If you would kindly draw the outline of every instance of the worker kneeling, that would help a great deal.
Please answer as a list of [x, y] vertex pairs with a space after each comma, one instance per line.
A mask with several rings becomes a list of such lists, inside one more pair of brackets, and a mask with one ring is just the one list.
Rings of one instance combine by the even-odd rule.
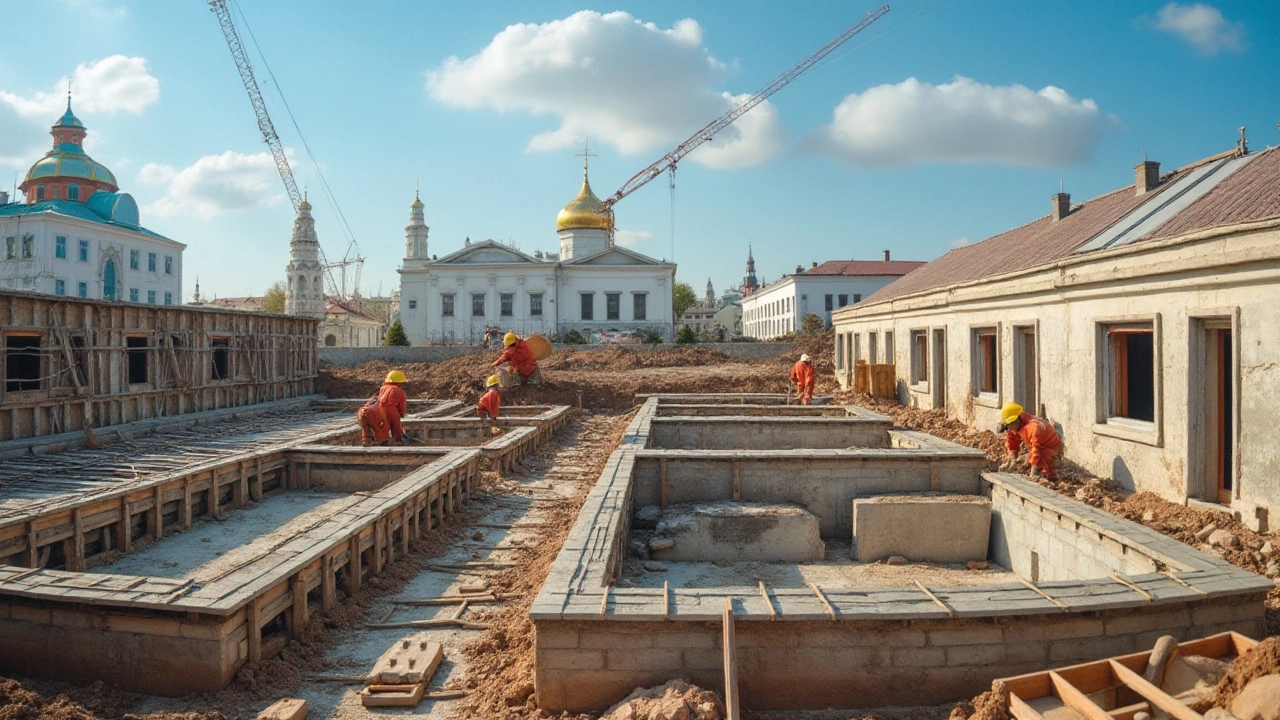
[[498, 375], [491, 375], [486, 382], [487, 391], [479, 400], [476, 407], [478, 416], [483, 424], [496, 420], [499, 416], [501, 401], [500, 385], [501, 381]]
[[1048, 421], [1025, 412], [1022, 406], [1016, 403], [1008, 403], [1003, 407], [1001, 420], [997, 431], [1005, 434], [1009, 462], [1016, 458], [1024, 442], [1028, 451], [1028, 463], [1031, 467], [1031, 476], [1053, 478], [1056, 474], [1056, 467], [1062, 451], [1061, 439]]
[[407, 412], [407, 396], [401, 386], [408, 381], [401, 370], [392, 370], [388, 374], [379, 392], [357, 411], [357, 420], [362, 429], [362, 438], [364, 446], [389, 444], [392, 440], [397, 443], [403, 443], [403, 431], [400, 420]]
[[802, 354], [791, 370], [789, 381], [794, 387], [799, 396], [802, 405], [809, 405], [814, 393], [816, 379], [814, 370], [810, 358], [807, 354]]
[[491, 366], [498, 367], [505, 364], [509, 365], [511, 370], [510, 374], [513, 384], [538, 383], [541, 379], [536, 359], [532, 350], [525, 340], [518, 338], [514, 332], [508, 331], [503, 338], [505, 349], [498, 359]]

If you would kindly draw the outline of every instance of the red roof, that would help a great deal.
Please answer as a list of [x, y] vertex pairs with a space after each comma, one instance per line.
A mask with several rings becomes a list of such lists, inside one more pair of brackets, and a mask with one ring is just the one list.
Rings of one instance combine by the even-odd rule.
[[[1039, 266], [1064, 258], [1142, 204], [1165, 191], [1206, 159], [1163, 176], [1157, 189], [1139, 196], [1131, 183], [1074, 207], [1064, 219], [1054, 222], [1051, 215], [976, 243], [955, 249], [874, 293], [863, 302], [862, 306], [911, 294]], [[1207, 194], [1179, 212], [1142, 239], [1173, 237], [1198, 230], [1280, 216], [1280, 151], [1274, 148], [1266, 150]]]
[[853, 276], [903, 276], [928, 263], [921, 261], [869, 261], [851, 260], [847, 261], [833, 260], [803, 271], [802, 275]]

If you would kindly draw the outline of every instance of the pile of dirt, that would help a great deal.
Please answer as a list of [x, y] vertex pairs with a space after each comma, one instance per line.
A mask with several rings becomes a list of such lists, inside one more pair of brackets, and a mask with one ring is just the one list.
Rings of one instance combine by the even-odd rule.
[[726, 716], [726, 710], [719, 696], [714, 692], [702, 689], [683, 680], [672, 680], [661, 686], [645, 689], [638, 688], [620, 702], [609, 709], [600, 720], [674, 720], [678, 718], [685, 720], [723, 720]]
[[1007, 710], [1009, 692], [1005, 683], [999, 679], [992, 682], [992, 689], [981, 694], [969, 701], [962, 701], [952, 710], [949, 720], [1009, 720], [1009, 714]]
[[1256, 646], [1236, 659], [1231, 665], [1230, 670], [1218, 683], [1215, 688], [1214, 707], [1229, 708], [1232, 701], [1252, 680], [1268, 675], [1280, 673], [1280, 637], [1271, 637], [1262, 641]]
[[567, 350], [554, 354], [541, 363], [545, 370], [607, 370], [611, 371], [658, 367], [681, 367], [742, 362], [724, 352], [701, 347], [695, 344], [686, 345], [664, 346], [653, 350], [616, 347], [598, 351]]
[[[100, 682], [83, 687], [63, 686], [56, 690], [47, 690], [43, 693], [15, 680], [0, 678], [0, 720], [225, 720], [225, 716], [216, 711], [205, 713], [193, 712], [134, 715], [127, 712], [142, 696], [120, 691]], [[60, 684], [46, 683], [50, 688]]]

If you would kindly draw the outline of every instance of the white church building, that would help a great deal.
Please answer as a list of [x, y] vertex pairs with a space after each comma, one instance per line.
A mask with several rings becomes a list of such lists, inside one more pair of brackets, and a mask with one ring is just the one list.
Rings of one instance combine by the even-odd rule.
[[585, 169], [582, 191], [556, 217], [561, 251], [557, 254], [536, 252], [532, 256], [492, 240], [466, 243], [463, 248], [437, 259], [429, 255], [423, 203], [415, 196], [406, 233], [406, 254], [401, 271], [400, 318], [411, 344], [481, 342], [488, 328], [513, 331], [523, 336], [538, 332], [548, 337], [576, 329], [585, 336], [603, 331], [631, 332], [651, 329], [670, 342], [674, 334], [672, 295], [676, 266], [612, 244], [609, 239], [612, 217], [590, 188]]
[[25, 202], [10, 202], [6, 193], [0, 192], [0, 288], [94, 299], [168, 305], [181, 304], [183, 245], [140, 226], [138, 207], [131, 195], [120, 192], [112, 172], [85, 153], [82, 145], [88, 131], [71, 109], [69, 100], [66, 112], [52, 128], [53, 148], [32, 165], [19, 187], [25, 195]]

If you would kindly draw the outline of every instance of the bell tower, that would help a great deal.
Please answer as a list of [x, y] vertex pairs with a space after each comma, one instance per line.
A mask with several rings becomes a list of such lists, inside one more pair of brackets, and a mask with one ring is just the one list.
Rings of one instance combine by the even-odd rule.
[[311, 213], [311, 206], [304, 194], [304, 200], [299, 206], [290, 244], [290, 261], [286, 268], [287, 281], [286, 296], [286, 314], [321, 318], [325, 317], [325, 307], [323, 280], [323, 269], [319, 260], [319, 246]]
[[430, 258], [428, 251], [428, 241], [429, 227], [425, 224], [424, 213], [424, 205], [421, 201], [419, 193], [415, 188], [415, 199], [410, 206], [410, 223], [405, 229], [405, 255], [404, 266], [409, 269], [423, 266]]

